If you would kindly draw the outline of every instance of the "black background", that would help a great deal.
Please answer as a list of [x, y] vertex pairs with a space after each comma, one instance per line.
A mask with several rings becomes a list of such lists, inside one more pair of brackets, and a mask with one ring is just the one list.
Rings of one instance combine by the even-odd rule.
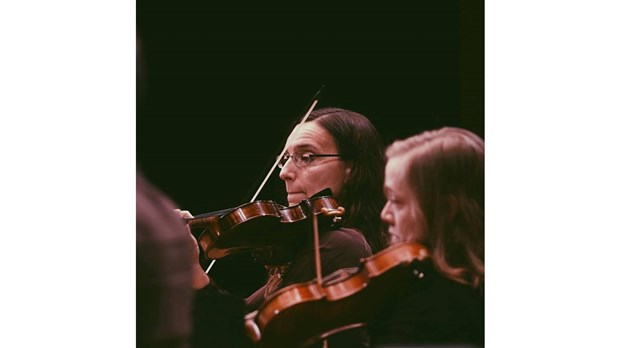
[[[428, 129], [449, 125], [467, 128], [484, 137], [484, 5], [482, 0], [374, 1], [138, 1], [136, 10], [139, 51], [138, 102], [136, 124], [138, 165], [147, 177], [181, 207], [195, 214], [236, 206], [251, 198], [282, 147], [293, 123], [305, 112], [310, 99], [321, 86], [326, 85], [318, 107], [334, 106], [346, 108], [362, 113], [374, 123], [386, 143]], [[263, 282], [264, 272], [247, 255], [216, 262], [211, 274], [230, 291], [246, 294]], [[258, 197], [284, 203], [283, 185], [275, 173]]]

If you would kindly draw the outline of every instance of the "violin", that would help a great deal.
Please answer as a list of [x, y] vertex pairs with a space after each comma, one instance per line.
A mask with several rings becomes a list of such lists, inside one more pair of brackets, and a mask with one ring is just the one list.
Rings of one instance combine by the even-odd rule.
[[312, 216], [317, 216], [320, 225], [334, 224], [341, 220], [344, 210], [331, 195], [320, 195], [331, 191], [323, 191], [317, 195], [302, 201], [295, 206], [286, 207], [269, 200], [260, 200], [247, 203], [232, 209], [199, 215], [186, 221], [191, 228], [204, 228], [197, 241], [207, 256], [212, 259], [218, 259], [236, 252], [261, 249], [268, 247], [276, 247], [286, 248], [297, 244], [307, 236], [306, 232], [312, 221]]
[[339, 270], [325, 277], [322, 284], [315, 280], [310, 282], [290, 285], [279, 290], [256, 311], [245, 316], [245, 327], [252, 341], [262, 347], [286, 347], [310, 345], [337, 332], [365, 325], [372, 316], [384, 305], [385, 301], [404, 294], [408, 290], [404, 284], [412, 283], [405, 280], [413, 275], [415, 279], [421, 279], [425, 274], [411, 266], [414, 261], [427, 259], [430, 255], [425, 247], [415, 242], [407, 242], [394, 245], [362, 260], [359, 268]]

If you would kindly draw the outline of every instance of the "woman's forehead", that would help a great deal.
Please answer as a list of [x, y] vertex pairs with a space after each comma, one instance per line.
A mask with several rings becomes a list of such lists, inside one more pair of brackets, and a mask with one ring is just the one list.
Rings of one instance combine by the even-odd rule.
[[407, 159], [403, 156], [398, 156], [389, 159], [386, 164], [385, 171], [385, 176], [386, 184], [389, 180], [390, 184], [399, 184], [406, 179], [407, 171]]
[[319, 150], [335, 148], [335, 142], [329, 133], [322, 127], [315, 122], [307, 122], [297, 126], [289, 138], [286, 145], [286, 149], [294, 151], [307, 150]]

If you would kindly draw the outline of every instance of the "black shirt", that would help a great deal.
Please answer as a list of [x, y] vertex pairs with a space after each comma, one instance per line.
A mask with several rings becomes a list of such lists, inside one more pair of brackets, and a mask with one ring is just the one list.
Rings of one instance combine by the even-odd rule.
[[421, 280], [413, 277], [408, 280], [416, 283], [403, 299], [395, 299], [387, 304], [373, 322], [369, 329], [372, 339], [372, 345], [376, 347], [412, 347], [420, 345], [448, 345], [484, 346], [484, 295], [482, 289], [475, 289], [469, 286], [455, 282], [438, 273], [429, 261], [422, 269], [425, 277]]
[[[204, 289], [198, 291], [194, 308], [194, 327], [192, 342], [193, 348], [212, 347], [245, 347], [250, 345], [243, 323], [244, 315], [248, 312], [256, 309], [265, 301], [264, 286], [247, 299], [248, 307], [243, 306], [243, 300], [224, 291], [210, 284]], [[361, 233], [357, 230], [349, 228], [342, 228], [322, 232], [319, 240], [322, 269], [324, 276], [343, 268], [359, 267], [361, 258], [372, 255], [371, 248]], [[289, 285], [307, 282], [316, 279], [314, 253], [311, 242], [301, 249], [284, 274], [282, 282], [277, 286], [276, 291]], [[355, 329], [336, 334], [328, 338], [329, 348], [346, 347], [367, 347], [369, 343], [369, 337], [365, 329]]]

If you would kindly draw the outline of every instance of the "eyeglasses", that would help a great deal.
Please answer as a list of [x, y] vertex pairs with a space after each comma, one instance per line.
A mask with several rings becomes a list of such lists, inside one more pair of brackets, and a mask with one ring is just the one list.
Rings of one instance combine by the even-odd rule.
[[300, 168], [307, 166], [313, 162], [314, 158], [319, 157], [340, 157], [340, 154], [302, 154], [297, 152], [292, 155], [285, 153], [280, 159], [278, 163], [278, 168], [283, 168], [289, 158], [292, 158], [295, 165]]

